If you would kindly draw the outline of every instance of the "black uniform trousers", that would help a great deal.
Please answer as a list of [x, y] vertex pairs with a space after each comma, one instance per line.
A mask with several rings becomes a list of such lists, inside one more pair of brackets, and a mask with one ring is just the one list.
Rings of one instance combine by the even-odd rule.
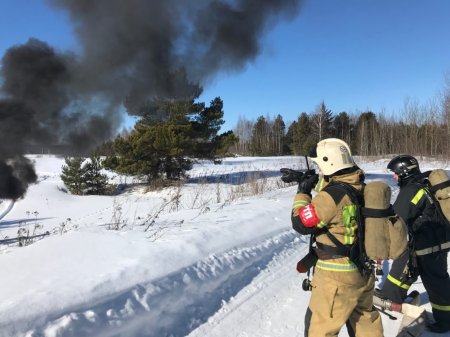
[[432, 309], [434, 318], [437, 322], [450, 323], [450, 279], [447, 268], [447, 258], [448, 252], [440, 252], [419, 256], [417, 256], [417, 260], [420, 276], [424, 286], [428, 294]]
[[408, 272], [407, 266], [409, 259], [409, 251], [407, 248], [398, 258], [394, 260], [390, 269], [388, 276], [383, 285], [382, 290], [383, 295], [390, 300], [397, 303], [402, 303], [407, 296], [408, 289], [415, 280], [416, 279], [407, 279], [405, 278]]

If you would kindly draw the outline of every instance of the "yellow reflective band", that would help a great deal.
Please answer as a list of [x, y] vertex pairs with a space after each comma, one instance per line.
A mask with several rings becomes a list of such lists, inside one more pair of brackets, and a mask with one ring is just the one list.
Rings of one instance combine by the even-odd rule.
[[299, 201], [295, 200], [293, 204], [293, 208], [297, 208], [306, 206], [310, 203], [304, 200], [297, 200]]
[[323, 187], [325, 180], [323, 176], [321, 176], [317, 184], [315, 185], [314, 190], [316, 192], [320, 192], [323, 188]]
[[416, 194], [411, 201], [414, 205], [418, 205], [417, 204], [423, 196], [425, 192], [425, 191], [423, 188], [419, 190]]
[[327, 224], [325, 222], [321, 221], [316, 225], [318, 228], [322, 228], [326, 226]]
[[355, 230], [357, 225], [356, 222], [356, 212], [357, 206], [355, 205], [348, 205], [343, 208], [342, 213], [343, 221], [345, 228], [344, 243], [345, 245], [349, 245], [353, 244], [355, 235]]
[[395, 279], [394, 277], [389, 274], [387, 277], [388, 280], [392, 283], [403, 289], [404, 289], [408, 290], [410, 287], [410, 285], [403, 283], [399, 280]]
[[304, 204], [300, 203], [294, 203], [293, 208], [293, 213], [294, 215], [298, 215], [298, 210], [308, 205], [308, 203]]
[[337, 263], [328, 261], [321, 260], [319, 259], [316, 264], [316, 267], [323, 270], [339, 272], [353, 272], [358, 271], [357, 266], [350, 262], [346, 263]]
[[440, 305], [432, 303], [431, 304], [432, 308], [435, 309], [443, 311], [450, 311], [450, 305]]

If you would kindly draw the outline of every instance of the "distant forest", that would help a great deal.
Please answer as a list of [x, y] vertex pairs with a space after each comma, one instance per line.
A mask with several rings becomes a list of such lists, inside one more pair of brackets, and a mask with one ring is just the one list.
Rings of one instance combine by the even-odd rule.
[[[132, 130], [124, 132], [115, 139], [104, 143], [96, 149], [95, 156], [105, 156], [98, 165], [120, 174], [138, 176], [157, 186], [169, 181], [178, 180], [184, 177], [198, 159], [211, 160], [219, 163], [223, 157], [237, 155], [260, 156], [307, 155], [317, 142], [325, 138], [334, 137], [342, 139], [349, 144], [354, 155], [367, 156], [381, 156], [404, 153], [419, 156], [430, 156], [442, 159], [450, 159], [450, 86], [441, 99], [423, 106], [413, 100], [406, 100], [402, 109], [398, 114], [389, 116], [382, 112], [367, 111], [350, 114], [344, 111], [335, 114], [326, 105], [323, 100], [312, 113], [301, 112], [298, 118], [287, 126], [281, 114], [275, 117], [259, 116], [255, 121], [240, 117], [234, 129], [220, 133], [224, 121], [223, 101], [218, 96], [208, 104], [196, 101], [200, 95], [201, 87], [193, 85], [193, 94], [184, 98], [155, 100], [142, 105], [131, 105], [135, 109], [128, 109], [129, 113], [139, 118]], [[78, 161], [74, 161], [74, 172], [79, 172]]]
[[404, 107], [397, 116], [388, 116], [382, 112], [378, 113], [367, 111], [355, 114], [350, 114], [346, 112], [333, 113], [322, 100], [313, 113], [302, 112], [296, 120], [287, 126], [280, 114], [275, 117], [261, 116], [254, 121], [240, 117], [233, 131], [238, 140], [231, 148], [229, 152], [241, 155], [263, 156], [294, 155], [306, 155], [318, 140], [330, 137], [340, 138], [347, 142], [355, 155], [370, 156], [404, 153], [431, 156], [450, 159], [450, 91], [440, 102], [430, 103], [424, 106], [410, 100], [405, 100]]
[[276, 116], [260, 116], [253, 121], [241, 116], [233, 129], [222, 132], [221, 128], [224, 123], [223, 101], [218, 96], [208, 105], [197, 101], [201, 92], [200, 86], [192, 85], [192, 93], [184, 98], [155, 100], [144, 105], [129, 104], [128, 114], [139, 117], [133, 129], [124, 132], [114, 140], [104, 143], [96, 149], [95, 154], [106, 156], [104, 163], [105, 167], [119, 173], [145, 177], [149, 181], [162, 178], [171, 179], [180, 179], [191, 169], [194, 162], [199, 159], [213, 160], [219, 163], [222, 157], [235, 155], [258, 156], [307, 155], [319, 140], [331, 137], [340, 138], [349, 144], [354, 155], [367, 156], [383, 156], [403, 153], [418, 156], [429, 156], [441, 159], [450, 159], [450, 80], [442, 96], [424, 105], [410, 99], [405, 99], [402, 109], [395, 114], [388, 115], [385, 111], [365, 111], [354, 113], [331, 111], [322, 100], [312, 112], [301, 112], [295, 120], [287, 125], [281, 113]]

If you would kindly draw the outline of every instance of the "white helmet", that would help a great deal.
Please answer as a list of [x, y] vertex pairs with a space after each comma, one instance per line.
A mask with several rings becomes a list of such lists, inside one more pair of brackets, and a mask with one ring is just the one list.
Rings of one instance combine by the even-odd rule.
[[340, 139], [334, 138], [327, 138], [317, 143], [316, 152], [310, 156], [312, 161], [316, 163], [323, 174], [327, 176], [331, 175], [338, 171], [346, 168], [350, 168], [356, 166], [355, 162], [353, 160], [350, 149], [347, 143], [346, 143]]

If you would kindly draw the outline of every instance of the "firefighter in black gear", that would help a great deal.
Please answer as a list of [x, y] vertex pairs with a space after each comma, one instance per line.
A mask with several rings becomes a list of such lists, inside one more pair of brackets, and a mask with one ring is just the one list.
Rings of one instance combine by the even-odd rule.
[[390, 161], [387, 168], [394, 173], [394, 177], [398, 182], [400, 189], [398, 196], [393, 206], [396, 214], [407, 224], [409, 233], [409, 251], [407, 251], [394, 261], [391, 270], [383, 287], [382, 295], [396, 302], [402, 302], [410, 285], [420, 276], [424, 286], [428, 294], [435, 322], [428, 326], [429, 330], [438, 333], [450, 332], [450, 279], [447, 268], [447, 261], [448, 249], [441, 249], [441, 245], [450, 239], [446, 237], [445, 222], [439, 214], [428, 189], [427, 174], [420, 172], [418, 161], [414, 157], [407, 155], [400, 155]]

